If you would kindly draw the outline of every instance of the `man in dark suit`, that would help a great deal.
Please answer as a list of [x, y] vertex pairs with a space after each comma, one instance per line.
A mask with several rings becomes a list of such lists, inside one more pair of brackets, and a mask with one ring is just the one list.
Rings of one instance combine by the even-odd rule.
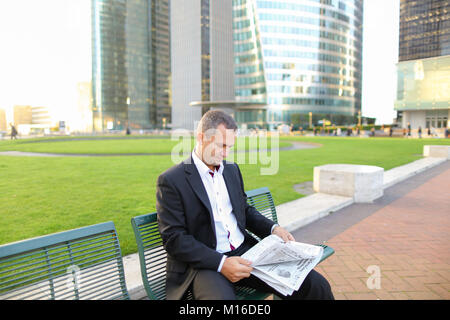
[[[156, 204], [159, 228], [167, 255], [167, 266], [166, 293], [167, 299], [182, 299], [190, 288], [195, 299], [218, 299], [231, 300], [236, 298], [233, 284], [245, 285], [284, 297], [258, 278], [250, 274], [252, 270], [251, 262], [239, 257], [257, 242], [246, 230], [247, 229], [262, 238], [272, 234], [278, 235], [285, 241], [294, 241], [293, 236], [283, 228], [263, 216], [253, 207], [248, 205], [241, 173], [237, 164], [224, 161], [235, 141], [237, 127], [234, 119], [224, 112], [219, 110], [206, 112], [202, 118], [197, 129], [197, 145], [189, 158], [161, 174], [157, 182]], [[308, 275], [299, 290], [287, 298], [300, 299], [333, 299], [331, 288], [324, 277], [312, 270]]]

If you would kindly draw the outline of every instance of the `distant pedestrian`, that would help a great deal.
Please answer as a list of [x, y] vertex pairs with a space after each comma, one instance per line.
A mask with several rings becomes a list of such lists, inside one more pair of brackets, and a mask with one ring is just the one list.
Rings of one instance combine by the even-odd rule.
[[422, 131], [421, 126], [419, 126], [418, 131], [419, 138], [422, 138]]
[[18, 133], [14, 125], [12, 124], [10, 124], [11, 128], [11, 140], [16, 139], [17, 139], [17, 135]]
[[358, 125], [357, 132], [358, 137], [360, 134], [360, 128]]
[[393, 133], [393, 129], [391, 126], [389, 129], [389, 135], [391, 138]]
[[449, 138], [450, 132], [448, 126], [445, 130], [445, 137], [448, 138]]
[[408, 125], [408, 137], [411, 136], [411, 126], [409, 122]]
[[372, 137], [375, 137], [375, 129], [373, 126], [371, 129]]
[[126, 130], [126, 135], [130, 135], [131, 133], [130, 129], [128, 126]]
[[431, 131], [430, 127], [428, 127], [427, 132], [428, 136], [431, 136]]

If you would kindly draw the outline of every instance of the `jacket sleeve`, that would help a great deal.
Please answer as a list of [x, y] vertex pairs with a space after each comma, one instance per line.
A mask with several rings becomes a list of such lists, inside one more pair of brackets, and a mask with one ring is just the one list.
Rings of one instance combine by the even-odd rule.
[[243, 180], [239, 167], [236, 163], [236, 166], [240, 182], [240, 192], [241, 192], [245, 202], [244, 206], [245, 210], [246, 222], [246, 228], [261, 238], [263, 238], [271, 234], [272, 226], [275, 225], [275, 222], [267, 218], [260, 213], [257, 209], [247, 203], [247, 196], [245, 192]]
[[162, 237], [164, 247], [169, 255], [175, 260], [189, 264], [192, 267], [198, 269], [208, 269], [217, 270], [222, 259], [223, 255], [199, 241], [187, 232], [185, 212], [180, 194], [173, 184], [164, 175], [160, 175], [157, 182], [156, 205], [159, 229]]

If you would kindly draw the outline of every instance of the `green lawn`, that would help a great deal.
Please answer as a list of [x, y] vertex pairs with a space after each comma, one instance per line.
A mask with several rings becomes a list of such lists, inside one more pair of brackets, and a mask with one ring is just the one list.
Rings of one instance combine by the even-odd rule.
[[[165, 156], [89, 157], [82, 158], [74, 157], [22, 157], [0, 156], [0, 244], [107, 221], [113, 221], [117, 227], [123, 255], [137, 252], [130, 220], [133, 216], [155, 211], [155, 185], [158, 174], [173, 165], [170, 156]], [[269, 165], [240, 164], [247, 190], [267, 186], [272, 191], [276, 205], [301, 197], [293, 188], [294, 184], [313, 180], [313, 166], [332, 163], [364, 164], [381, 166], [387, 170], [421, 158], [424, 144], [450, 144], [450, 140], [424, 139], [398, 139], [378, 138], [362, 139], [358, 138], [314, 137], [309, 138], [297, 137], [283, 138], [283, 146], [289, 145], [291, 140], [319, 143], [322, 148], [284, 151], [279, 152], [279, 167], [277, 175], [260, 175], [260, 169]], [[163, 142], [151, 145], [152, 140], [132, 140], [132, 145], [120, 149], [132, 153], [138, 153], [145, 149], [148, 153], [162, 147]], [[98, 144], [97, 152], [117, 153], [117, 146], [109, 148], [105, 147], [105, 141], [86, 141], [85, 150]], [[16, 149], [12, 146], [27, 145], [4, 141], [0, 143], [0, 151]], [[45, 143], [46, 145], [63, 143], [67, 146], [78, 141]], [[48, 148], [41, 152], [50, 152]]]
[[[142, 138], [124, 137], [115, 140], [113, 136], [102, 140], [91, 140], [85, 137], [81, 139], [75, 139], [67, 141], [69, 138], [47, 139], [37, 139], [11, 140], [0, 141], [0, 151], [16, 151], [67, 154], [109, 154], [150, 153], [170, 153], [173, 148], [182, 141], [188, 145], [188, 149], [194, 148], [195, 142], [193, 138], [183, 141], [181, 138], [173, 140], [169, 137], [163, 138], [148, 139]], [[248, 150], [250, 147], [250, 142], [248, 138], [239, 137], [235, 143], [234, 150]], [[259, 139], [255, 138], [251, 147], [259, 148]], [[280, 143], [280, 147], [286, 147], [290, 145], [289, 143]], [[270, 148], [270, 139], [268, 146]]]

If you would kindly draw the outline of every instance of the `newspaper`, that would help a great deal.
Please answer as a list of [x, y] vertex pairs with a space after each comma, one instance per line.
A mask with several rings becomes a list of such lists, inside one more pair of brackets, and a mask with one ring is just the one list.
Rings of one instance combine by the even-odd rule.
[[262, 240], [248, 251], [244, 253], [241, 257], [252, 262], [253, 271], [251, 273], [272, 287], [285, 296], [289, 295], [298, 290], [309, 272], [317, 265], [321, 258], [323, 253], [323, 247], [293, 241], [285, 242], [276, 235], [270, 235]]

